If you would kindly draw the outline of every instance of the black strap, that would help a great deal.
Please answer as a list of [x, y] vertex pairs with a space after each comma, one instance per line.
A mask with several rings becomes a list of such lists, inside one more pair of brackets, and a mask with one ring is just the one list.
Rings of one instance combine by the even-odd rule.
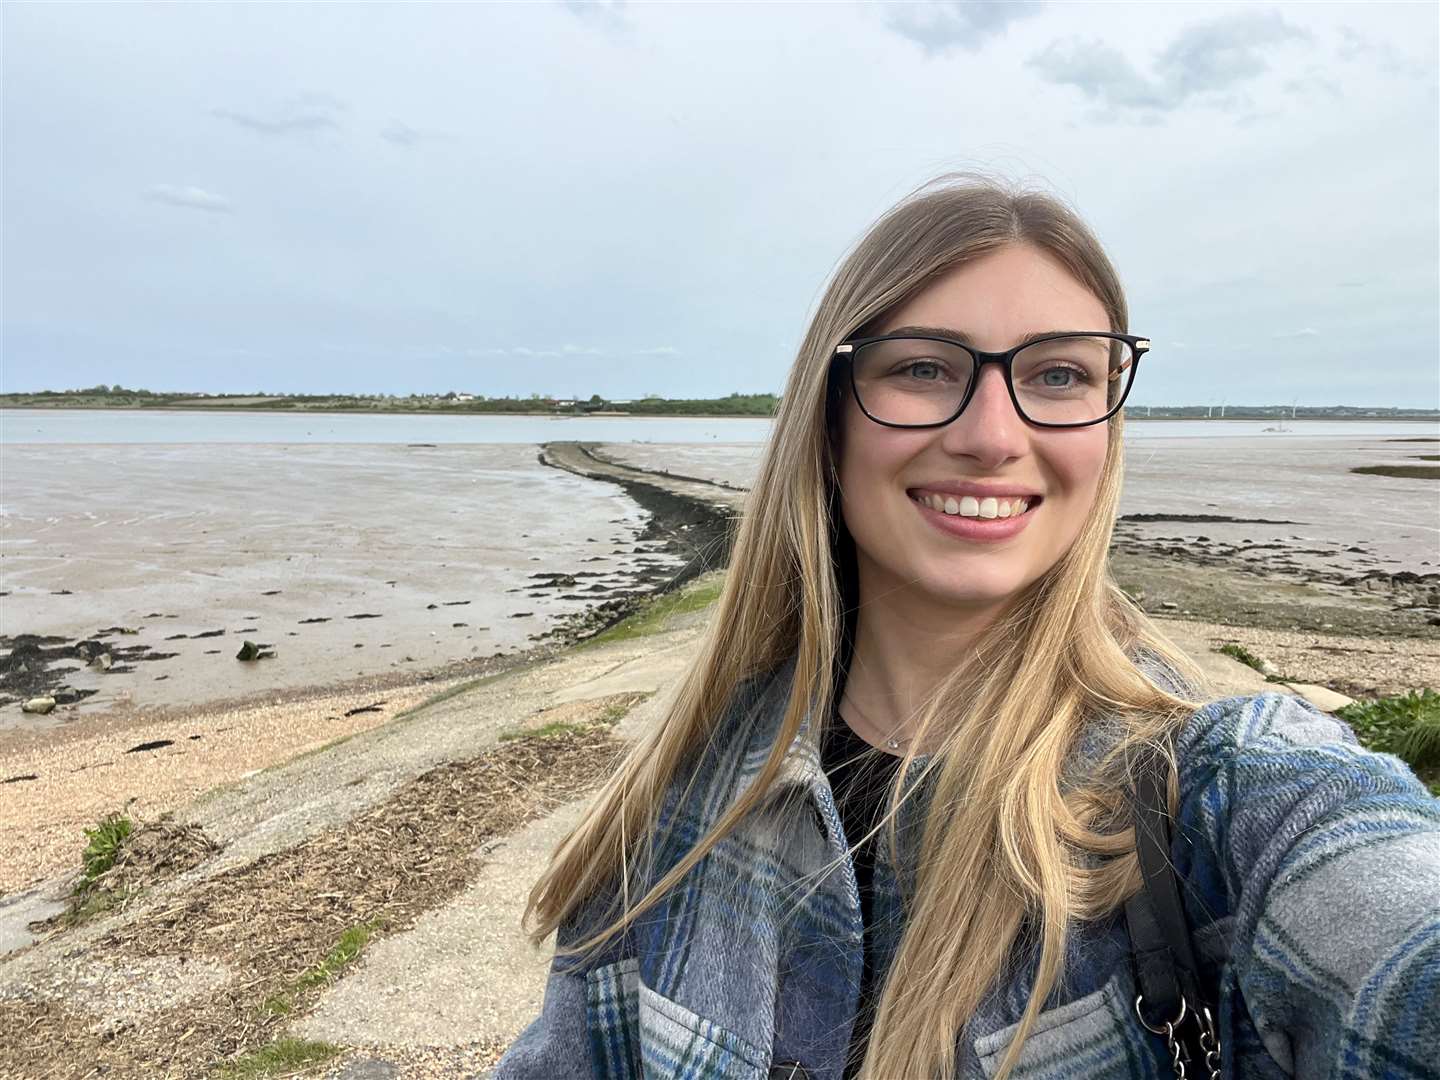
[[1171, 833], [1167, 794], [1168, 765], [1163, 755], [1152, 751], [1141, 760], [1135, 780], [1137, 852], [1144, 886], [1125, 905], [1139, 995], [1135, 1008], [1151, 1031], [1164, 1032], [1167, 1022], [1187, 1049], [1186, 1057], [1195, 1062], [1204, 1061], [1209, 1047], [1199, 1042], [1203, 1028], [1211, 1028], [1210, 1041], [1214, 1043], [1212, 1020], [1215, 1003], [1203, 991], [1175, 871], [1170, 860]]

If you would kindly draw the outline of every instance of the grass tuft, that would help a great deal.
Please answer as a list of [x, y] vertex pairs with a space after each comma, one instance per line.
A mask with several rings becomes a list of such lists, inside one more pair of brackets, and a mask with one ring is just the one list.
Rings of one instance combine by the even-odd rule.
[[381, 925], [379, 920], [373, 919], [368, 922], [351, 927], [344, 931], [336, 944], [323, 960], [302, 974], [296, 981], [296, 988], [302, 990], [315, 986], [327, 985], [335, 980], [343, 970], [357, 959]]
[[267, 1045], [246, 1054], [225, 1066], [216, 1075], [223, 1080], [248, 1080], [252, 1078], [269, 1077], [323, 1063], [339, 1055], [343, 1048], [333, 1043], [313, 1041], [290, 1037], [282, 1037]]
[[1369, 750], [1393, 754], [1403, 759], [1429, 787], [1432, 792], [1440, 796], [1440, 694], [1429, 688], [1396, 696], [1352, 703], [1337, 710], [1334, 714], [1350, 724], [1360, 742]]
[[1264, 674], [1263, 661], [1243, 646], [1235, 643], [1228, 643], [1219, 647], [1217, 651], [1233, 658], [1260, 673]]
[[134, 824], [131, 819], [118, 812], [108, 815], [100, 821], [94, 829], [86, 828], [87, 846], [82, 854], [83, 878], [76, 891], [85, 890], [101, 875], [112, 867], [125, 840], [134, 831]]
[[383, 920], [376, 918], [346, 929], [325, 958], [303, 972], [285, 989], [265, 999], [258, 1008], [263, 1016], [289, 1016], [295, 1009], [294, 997], [313, 987], [330, 985], [356, 960], [382, 925]]

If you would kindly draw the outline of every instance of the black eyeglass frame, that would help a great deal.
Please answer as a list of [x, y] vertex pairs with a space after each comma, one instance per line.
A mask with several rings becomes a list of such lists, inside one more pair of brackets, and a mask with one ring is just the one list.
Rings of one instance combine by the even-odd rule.
[[[844, 362], [848, 370], [850, 390], [857, 404], [868, 419], [883, 426], [905, 429], [923, 429], [947, 426], [961, 415], [972, 399], [986, 363], [1001, 364], [1006, 387], [1018, 417], [1033, 426], [1051, 428], [1078, 428], [1106, 422], [1120, 411], [1133, 388], [1140, 358], [1150, 350], [1150, 338], [1110, 332], [1073, 331], [1045, 335], [1003, 352], [984, 352], [949, 337], [909, 333], [898, 333], [847, 340], [836, 346], [831, 362], [832, 367]], [[1034, 420], [1027, 415], [1018, 400], [1013, 383], [1013, 360], [1022, 350], [1042, 342], [1073, 337], [1104, 338], [1123, 341], [1132, 351], [1131, 374], [1119, 399], [1109, 411], [1097, 419], [1075, 423], [1053, 423]], [[944, 420], [921, 424], [900, 424], [878, 419], [865, 408], [856, 385], [853, 358], [861, 347], [887, 340], [929, 340], [942, 342], [963, 349], [973, 357], [975, 373], [956, 411]]]

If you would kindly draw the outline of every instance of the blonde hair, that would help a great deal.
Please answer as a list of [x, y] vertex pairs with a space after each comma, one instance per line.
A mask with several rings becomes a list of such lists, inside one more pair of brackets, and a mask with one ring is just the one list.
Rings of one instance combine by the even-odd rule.
[[[1113, 913], [1141, 885], [1128, 812], [1128, 764], [1142, 748], [1159, 748], [1175, 768], [1167, 738], [1200, 703], [1156, 683], [1134, 659], [1144, 650], [1185, 678], [1200, 679], [1198, 670], [1113, 583], [1106, 560], [1121, 488], [1123, 414], [1109, 420], [1107, 458], [1091, 513], [1068, 552], [1013, 601], [930, 698], [911, 743], [938, 747], [921, 769], [933, 782], [900, 945], [882, 985], [862, 1077], [953, 1077], [957, 1038], [1021, 945], [1039, 945], [1034, 989], [997, 1075], [1008, 1076], [1045, 1000], [1062, 979], [1068, 923]], [[840, 264], [821, 299], [788, 377], [774, 429], [738, 528], [726, 581], [696, 661], [683, 678], [665, 720], [643, 737], [560, 848], [530, 894], [526, 916], [537, 944], [591, 899], [612, 890], [609, 926], [569, 949], [587, 953], [623, 931], [674, 887], [768, 793], [807, 712], [824, 724], [831, 717], [845, 611], [856, 603], [841, 568], [852, 542], [839, 519], [834, 444], [836, 393], [829, 366], [836, 344], [882, 318], [942, 273], [1008, 244], [1028, 243], [1053, 256], [1104, 304], [1114, 332], [1127, 332], [1128, 311], [1117, 275], [1094, 236], [1074, 212], [1053, 196], [974, 174], [945, 174], [913, 191], [878, 220]], [[639, 897], [629, 896], [630, 864], [646, 853], [664, 795], [710, 738], [742, 680], [777, 669], [793, 655], [795, 676], [776, 739], [754, 783], [675, 866]], [[1086, 776], [1065, 777], [1066, 763], [1088, 723], [1105, 717], [1119, 733]], [[894, 820], [912, 750], [891, 789], [888, 839], [895, 850]]]

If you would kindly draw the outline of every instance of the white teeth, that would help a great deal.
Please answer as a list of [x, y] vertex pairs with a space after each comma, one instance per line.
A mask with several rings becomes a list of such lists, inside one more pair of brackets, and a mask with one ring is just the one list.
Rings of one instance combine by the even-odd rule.
[[968, 495], [959, 498], [947, 497], [927, 492], [916, 499], [933, 510], [954, 516], [975, 517], [987, 519], [1005, 518], [1018, 516], [1028, 511], [1031, 502], [1026, 498], [1009, 499], [998, 499], [991, 497], [980, 500]]

